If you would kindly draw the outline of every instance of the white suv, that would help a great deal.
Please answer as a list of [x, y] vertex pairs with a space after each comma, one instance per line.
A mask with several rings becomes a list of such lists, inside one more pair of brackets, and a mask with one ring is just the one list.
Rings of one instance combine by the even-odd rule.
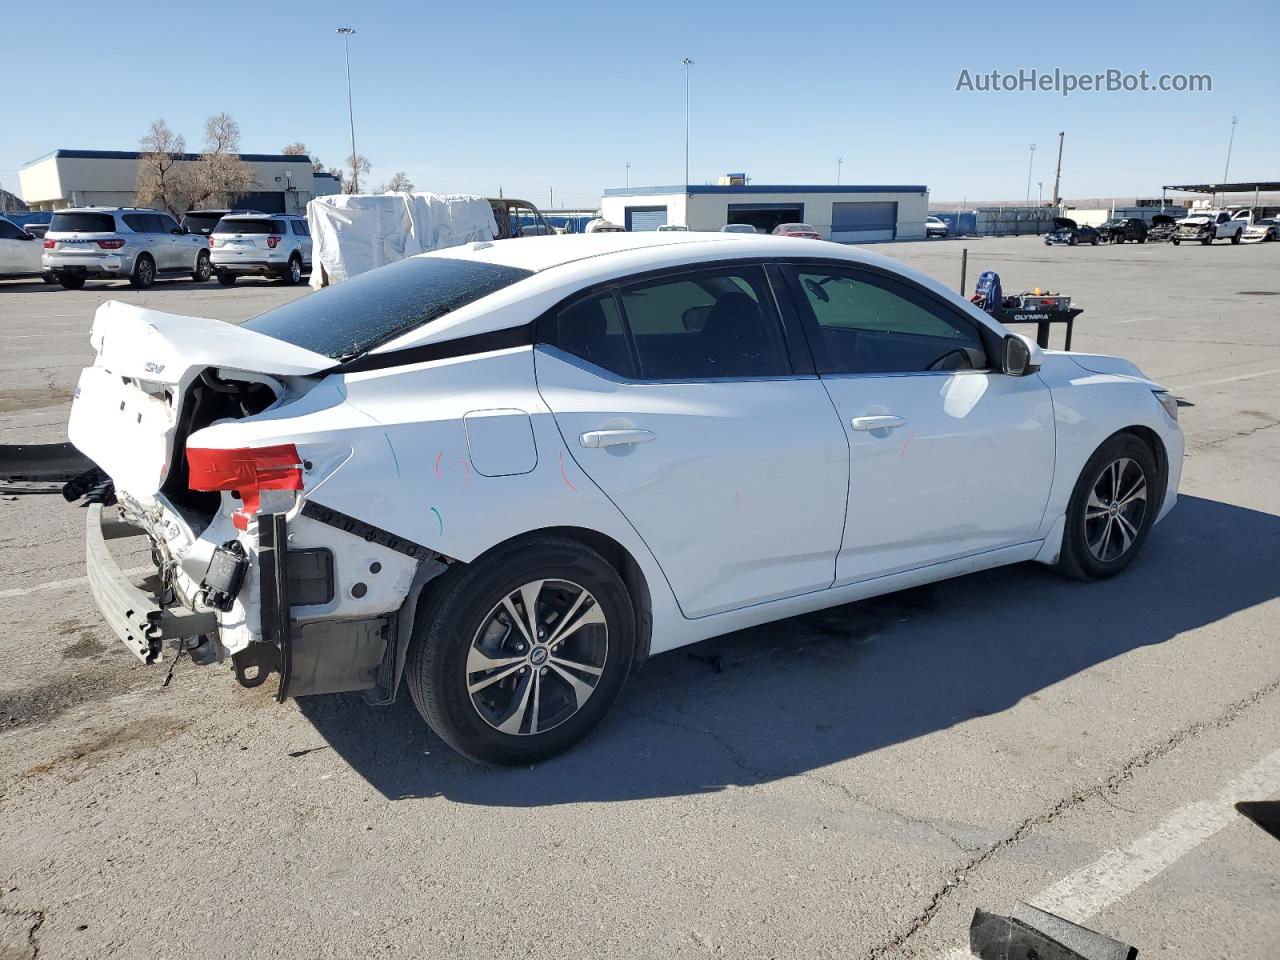
[[190, 234], [167, 212], [142, 208], [84, 208], [55, 211], [43, 242], [42, 270], [47, 279], [58, 282], [67, 289], [81, 289], [88, 279], [127, 279], [134, 288], [144, 289], [151, 287], [157, 278], [183, 276], [202, 283], [210, 278], [209, 253], [204, 238]]
[[213, 229], [209, 237], [213, 269], [220, 284], [232, 285], [240, 275], [276, 276], [288, 284], [298, 284], [311, 269], [312, 243], [306, 219], [297, 215], [233, 214], [223, 217]]

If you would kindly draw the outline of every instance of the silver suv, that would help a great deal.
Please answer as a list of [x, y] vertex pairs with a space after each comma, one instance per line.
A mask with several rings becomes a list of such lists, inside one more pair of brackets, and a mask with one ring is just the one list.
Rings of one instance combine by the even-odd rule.
[[84, 208], [55, 211], [43, 242], [42, 270], [45, 275], [68, 289], [81, 289], [88, 279], [127, 279], [134, 288], [150, 288], [157, 278], [183, 276], [199, 282], [207, 281], [212, 273], [206, 238], [187, 233], [169, 213], [143, 208]]
[[223, 217], [213, 229], [209, 237], [213, 268], [220, 284], [232, 286], [240, 275], [276, 276], [289, 284], [297, 284], [311, 268], [312, 243], [306, 219], [297, 215], [254, 214], [231, 214]]

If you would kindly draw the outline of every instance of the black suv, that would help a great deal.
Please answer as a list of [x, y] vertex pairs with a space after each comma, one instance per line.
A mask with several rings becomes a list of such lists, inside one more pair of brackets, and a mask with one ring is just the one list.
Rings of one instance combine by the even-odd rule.
[[1139, 243], [1145, 243], [1149, 229], [1147, 223], [1140, 218], [1112, 218], [1103, 223], [1099, 229], [1100, 234], [1104, 240], [1116, 243], [1122, 243], [1126, 241], [1135, 241]]

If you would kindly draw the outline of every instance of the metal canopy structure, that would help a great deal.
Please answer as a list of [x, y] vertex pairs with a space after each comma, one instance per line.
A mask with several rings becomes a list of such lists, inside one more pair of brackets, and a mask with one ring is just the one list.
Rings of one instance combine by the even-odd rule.
[[1172, 191], [1213, 194], [1218, 193], [1239, 193], [1280, 191], [1280, 181], [1254, 181], [1250, 182], [1237, 182], [1210, 184], [1165, 185], [1161, 189], [1166, 191]]

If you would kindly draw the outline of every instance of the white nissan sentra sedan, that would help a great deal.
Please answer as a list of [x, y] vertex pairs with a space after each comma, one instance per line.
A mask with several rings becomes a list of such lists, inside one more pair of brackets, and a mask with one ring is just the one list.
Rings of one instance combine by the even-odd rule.
[[[468, 758], [500, 764], [526, 763], [564, 751], [599, 723], [632, 671], [648, 656], [748, 626], [999, 565], [1035, 560], [1082, 579], [1106, 578], [1126, 568], [1175, 500], [1184, 448], [1174, 398], [1125, 359], [1043, 351], [937, 283], [885, 257], [821, 241], [680, 232], [549, 237], [472, 244], [402, 260], [277, 308], [238, 326], [108, 302], [98, 309], [91, 336], [98, 358], [81, 376], [71, 413], [69, 438], [113, 480], [120, 516], [89, 508], [88, 578], [105, 619], [141, 660], [156, 662], [166, 645], [203, 664], [230, 659], [239, 681], [252, 686], [278, 674], [278, 698], [361, 689], [371, 704], [391, 703], [403, 683], [432, 729]], [[149, 537], [162, 591], [146, 594], [123, 575], [104, 543], [123, 534]]]

